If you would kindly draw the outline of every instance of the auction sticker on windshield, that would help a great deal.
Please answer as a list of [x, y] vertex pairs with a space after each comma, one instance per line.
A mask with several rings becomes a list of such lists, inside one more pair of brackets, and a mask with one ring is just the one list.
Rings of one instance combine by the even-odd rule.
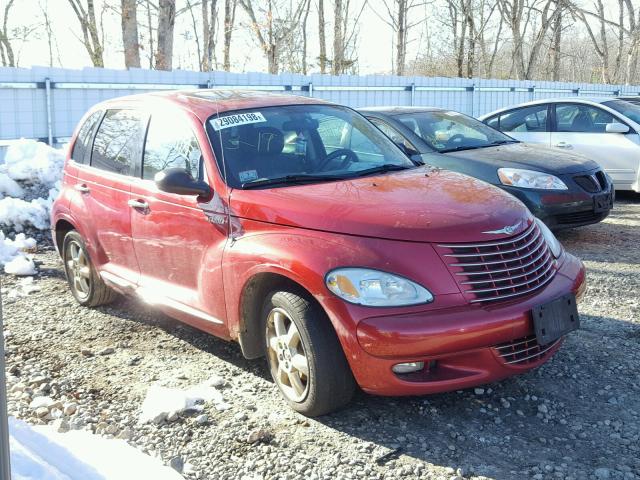
[[266, 122], [266, 120], [260, 112], [248, 112], [246, 113], [233, 114], [214, 119], [212, 122], [213, 129], [217, 131], [235, 126], [249, 124]]

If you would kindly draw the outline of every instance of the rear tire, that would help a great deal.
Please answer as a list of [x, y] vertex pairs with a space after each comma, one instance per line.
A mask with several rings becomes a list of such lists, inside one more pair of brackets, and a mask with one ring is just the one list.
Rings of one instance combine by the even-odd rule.
[[266, 357], [273, 379], [287, 402], [294, 410], [306, 416], [313, 417], [333, 412], [349, 403], [355, 391], [356, 384], [341, 346], [330, 322], [323, 310], [312, 300], [293, 292], [286, 291], [270, 292], [265, 300], [262, 311], [262, 321]]
[[66, 276], [72, 293], [75, 298], [82, 306], [93, 307], [110, 303], [117, 297], [117, 293], [106, 285], [96, 271], [92, 263], [88, 253], [83, 239], [77, 231], [73, 230], [66, 234], [63, 243], [62, 255]]

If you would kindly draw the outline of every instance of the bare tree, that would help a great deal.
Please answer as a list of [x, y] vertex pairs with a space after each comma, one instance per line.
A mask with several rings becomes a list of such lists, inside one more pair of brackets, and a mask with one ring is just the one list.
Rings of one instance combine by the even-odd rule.
[[[395, 52], [394, 73], [397, 75], [404, 75], [406, 61], [408, 37], [409, 30], [415, 26], [424, 22], [425, 18], [420, 16], [412, 15], [411, 10], [418, 7], [425, 6], [427, 2], [415, 0], [391, 0], [392, 6], [388, 0], [382, 0], [382, 4], [385, 10], [385, 15], [378, 13], [374, 8], [373, 10], [386, 24], [390, 26], [395, 36]], [[415, 22], [409, 22], [409, 18], [414, 18]]]
[[303, 75], [307, 75], [308, 68], [307, 57], [307, 48], [308, 42], [307, 31], [307, 27], [308, 19], [310, 11], [311, 4], [311, 0], [306, 0], [306, 6], [304, 10], [304, 14], [302, 18], [301, 30], [302, 40], [302, 50], [301, 54], [302, 72]]
[[325, 26], [324, 0], [318, 0], [317, 8], [318, 12], [318, 20], [319, 42], [319, 63], [320, 71], [323, 75], [326, 73], [327, 59], [326, 37]]
[[235, 24], [235, 19], [237, 0], [225, 0], [224, 11], [224, 35], [223, 58], [223, 67], [225, 71], [230, 71], [230, 55], [232, 35]]
[[267, 59], [269, 73], [278, 74], [281, 50], [295, 29], [298, 28], [300, 19], [304, 11], [305, 2], [300, 2], [294, 9], [292, 4], [288, 8], [285, 3], [281, 4], [274, 0], [267, 0], [265, 6], [254, 8], [254, 0], [238, 0], [250, 19], [252, 29]]
[[355, 65], [357, 60], [357, 55], [354, 51], [356, 46], [360, 18], [367, 4], [367, 0], [363, 1], [359, 10], [352, 9], [351, 0], [334, 0], [334, 23], [333, 56], [331, 63], [332, 68], [331, 70], [332, 74], [336, 75], [344, 73]]
[[86, 0], [86, 5], [80, 0], [68, 0], [79, 22], [83, 36], [82, 42], [88, 53], [94, 67], [104, 67], [103, 51], [104, 51], [102, 40], [99, 33], [95, 12], [94, 0]]
[[201, 71], [208, 71], [213, 68], [213, 64], [215, 43], [216, 21], [218, 9], [217, 0], [202, 0], [202, 11], [203, 33], [203, 55], [200, 63]]
[[12, 46], [9, 37], [8, 24], [8, 20], [12, 6], [13, 6], [14, 0], [8, 0], [3, 11], [2, 24], [0, 28], [0, 58], [3, 66], [15, 67], [15, 58]]
[[121, 0], [121, 21], [125, 63], [125, 68], [140, 68], [140, 48], [138, 32], [137, 9], [137, 0]]
[[160, 0], [158, 8], [157, 48], [155, 56], [155, 67], [159, 70], [171, 70], [173, 57], [173, 41], [176, 12], [175, 0]]

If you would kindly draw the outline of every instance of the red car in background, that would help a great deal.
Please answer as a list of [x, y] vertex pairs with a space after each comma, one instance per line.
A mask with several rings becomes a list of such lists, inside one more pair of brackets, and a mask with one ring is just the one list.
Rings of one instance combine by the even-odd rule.
[[203, 90], [191, 92], [155, 93], [110, 100], [94, 107], [80, 122], [66, 163], [62, 191], [52, 210], [53, 239], [62, 257], [72, 293], [82, 305], [95, 306], [112, 301], [116, 292], [136, 294], [173, 317], [221, 338], [238, 341], [246, 358], [266, 357], [274, 379], [289, 405], [310, 417], [330, 412], [348, 403], [357, 385], [375, 395], [411, 395], [450, 391], [497, 380], [538, 367], [558, 349], [565, 335], [579, 325], [575, 301], [585, 290], [585, 269], [579, 260], [565, 252], [552, 233], [516, 199], [497, 188], [467, 176], [414, 163], [363, 116], [348, 108], [301, 97], [245, 92]]

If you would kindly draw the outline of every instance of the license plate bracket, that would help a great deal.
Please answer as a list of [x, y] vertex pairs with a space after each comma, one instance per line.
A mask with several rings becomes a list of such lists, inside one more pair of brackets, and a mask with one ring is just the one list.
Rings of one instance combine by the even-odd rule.
[[613, 206], [613, 199], [611, 193], [604, 193], [606, 194], [601, 194], [593, 196], [594, 204], [594, 213], [599, 213], [604, 212], [610, 210]]
[[532, 313], [534, 328], [538, 344], [542, 346], [547, 345], [574, 330], [580, 328], [580, 321], [576, 303], [575, 295], [571, 293], [565, 295], [545, 304], [533, 308]]

